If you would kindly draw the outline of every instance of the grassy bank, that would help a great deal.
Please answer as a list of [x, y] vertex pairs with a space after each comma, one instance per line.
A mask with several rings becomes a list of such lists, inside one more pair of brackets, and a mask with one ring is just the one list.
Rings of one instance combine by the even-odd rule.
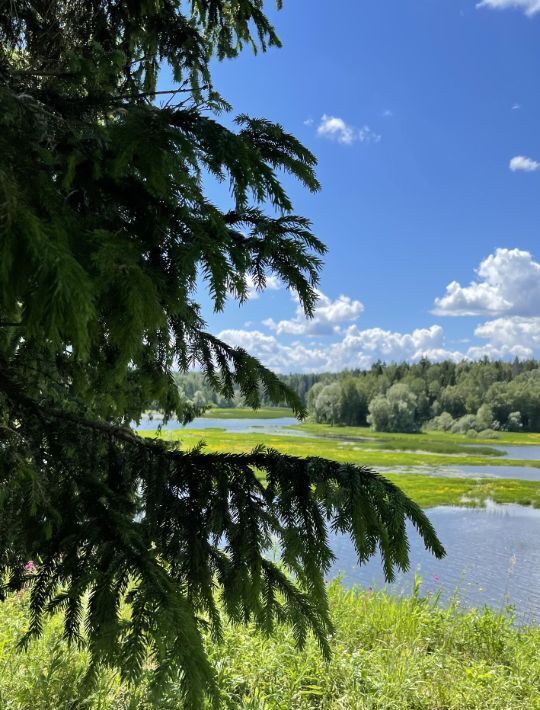
[[[248, 433], [229, 432], [219, 428], [203, 429], [188, 429], [164, 431], [161, 435], [165, 438], [179, 441], [183, 448], [189, 448], [204, 440], [210, 450], [239, 452], [251, 450], [255, 446], [261, 443], [269, 447], [297, 456], [319, 456], [342, 462], [348, 462], [371, 467], [397, 467], [401, 468], [409, 466], [498, 465], [532, 466], [540, 468], [540, 461], [532, 462], [511, 459], [497, 455], [489, 455], [488, 448], [484, 446], [478, 451], [458, 445], [451, 452], [429, 451], [429, 442], [421, 442], [422, 449], [403, 450], [399, 449], [387, 450], [383, 443], [325, 438], [280, 435], [254, 432]], [[155, 436], [155, 431], [141, 432], [142, 435]]]
[[[487, 479], [436, 477], [414, 473], [392, 473], [391, 467], [400, 468], [411, 466], [500, 465], [513, 465], [520, 466], [530, 462], [509, 460], [500, 456], [441, 454], [413, 451], [393, 451], [379, 450], [362, 442], [346, 442], [323, 438], [256, 434], [231, 433], [219, 429], [163, 431], [162, 436], [171, 440], [178, 440], [181, 447], [188, 449], [203, 440], [210, 451], [228, 451], [238, 453], [252, 450], [256, 445], [262, 443], [285, 453], [300, 456], [320, 456], [344, 463], [348, 462], [384, 470], [384, 474], [400, 486], [411, 498], [424, 507], [432, 507], [438, 505], [482, 505], [486, 499], [492, 499], [499, 503], [518, 503], [540, 507], [540, 482], [505, 479]], [[155, 432], [142, 433], [143, 435], [154, 436]], [[540, 467], [540, 462], [534, 462], [535, 467]]]
[[[506, 617], [487, 610], [458, 613], [455, 608], [442, 609], [429, 600], [391, 596], [383, 592], [344, 590], [337, 581], [330, 586], [330, 604], [336, 632], [332, 640], [333, 658], [328, 664], [323, 661], [313, 640], [303, 652], [296, 651], [291, 633], [280, 627], [273, 638], [265, 639], [252, 628], [226, 626], [223, 645], [207, 645], [217, 672], [222, 708], [294, 709], [398, 709], [421, 708], [427, 710], [489, 710], [539, 709], [538, 689], [540, 682], [540, 628], [516, 629]], [[85, 686], [86, 652], [67, 648], [61, 637], [59, 617], [46, 623], [43, 637], [21, 656], [13, 646], [27, 625], [25, 601], [13, 596], [0, 606], [0, 707], [4, 710], [46, 710], [85, 708], [92, 710], [121, 710], [182, 709], [182, 705], [173, 687], [160, 702], [150, 700], [145, 681], [133, 689], [121, 684], [117, 676], [102, 672], [94, 689]]]
[[269, 407], [256, 410], [248, 408], [210, 408], [204, 413], [203, 418], [208, 419], [273, 419], [287, 417], [295, 417], [291, 409], [284, 407]]
[[412, 499], [420, 506], [427, 508], [443, 505], [451, 505], [473, 507], [482, 507], [489, 499], [501, 505], [511, 503], [533, 506], [540, 509], [540, 483], [510, 479], [478, 479], [423, 476], [418, 474], [400, 474], [384, 473], [386, 477], [397, 485]]
[[[474, 442], [441, 441], [428, 438], [416, 438], [424, 435], [387, 435], [372, 439], [348, 437], [306, 436], [271, 434], [260, 432], [228, 432], [220, 428], [203, 429], [184, 429], [165, 431], [161, 435], [170, 440], [178, 440], [184, 448], [189, 448], [204, 439], [210, 449], [217, 451], [246, 451], [261, 443], [269, 447], [298, 456], [319, 456], [342, 462], [349, 462], [376, 468], [419, 466], [450, 466], [454, 465], [483, 466], [524, 466], [540, 468], [540, 461], [530, 461], [510, 458], [484, 444], [471, 446]], [[155, 431], [139, 432], [143, 435], [155, 436]]]
[[489, 446], [500, 445], [540, 445], [540, 433], [504, 432], [495, 432], [496, 439], [478, 437], [472, 438], [466, 435], [440, 431], [424, 432], [414, 434], [377, 432], [368, 427], [333, 426], [324, 424], [302, 423], [297, 426], [302, 431], [318, 436], [362, 438], [368, 437], [374, 441], [384, 441], [400, 443], [404, 445], [431, 446], [435, 444], [456, 446], [485, 444]]

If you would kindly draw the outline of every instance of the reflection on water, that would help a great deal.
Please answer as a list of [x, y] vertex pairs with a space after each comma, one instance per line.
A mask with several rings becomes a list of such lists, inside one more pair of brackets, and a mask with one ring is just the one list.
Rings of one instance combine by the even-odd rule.
[[[502, 611], [509, 604], [513, 605], [519, 623], [540, 623], [540, 511], [523, 506], [490, 504], [486, 509], [466, 509], [455, 507], [439, 507], [426, 511], [446, 549], [447, 557], [438, 561], [423, 548], [421, 541], [411, 526], [409, 530], [411, 549], [411, 571], [399, 574], [390, 588], [399, 591], [410, 592], [415, 572], [419, 572], [423, 577], [423, 591], [441, 591], [442, 599], [448, 599], [457, 588], [459, 601], [466, 607], [488, 605]], [[360, 568], [357, 564], [354, 549], [348, 537], [340, 535], [333, 538], [332, 545], [336, 558], [330, 576], [342, 573], [344, 584], [359, 583], [367, 588], [372, 585], [379, 588], [385, 585], [380, 559], [376, 557]]]

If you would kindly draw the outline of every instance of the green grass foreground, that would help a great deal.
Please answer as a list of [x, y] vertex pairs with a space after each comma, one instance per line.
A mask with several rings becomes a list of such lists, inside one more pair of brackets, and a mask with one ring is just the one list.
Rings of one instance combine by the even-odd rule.
[[[403, 491], [422, 507], [431, 507], [439, 505], [455, 505], [482, 506], [488, 498], [498, 503], [515, 503], [540, 507], [540, 482], [493, 478], [487, 479], [437, 477], [413, 473], [392, 473], [392, 467], [399, 469], [410, 466], [505, 465], [533, 465], [540, 468], [540, 461], [530, 462], [519, 460], [510, 460], [505, 457], [473, 454], [464, 446], [463, 441], [451, 444], [466, 453], [445, 454], [422, 451], [398, 451], [379, 449], [370, 442], [347, 442], [326, 438], [272, 435], [261, 433], [236, 433], [213, 428], [202, 430], [178, 430], [161, 432], [161, 437], [178, 442], [182, 449], [189, 449], [204, 441], [209, 451], [241, 453], [249, 451], [261, 443], [284, 453], [301, 457], [318, 456], [344, 463], [353, 463], [384, 470], [384, 475], [401, 487]], [[421, 442], [423, 448], [430, 446], [429, 437]], [[139, 432], [144, 436], [155, 436], [156, 432]], [[396, 435], [402, 437], [415, 438], [416, 435]]]
[[[444, 610], [431, 598], [391, 596], [387, 593], [344, 589], [338, 581], [329, 587], [330, 605], [336, 631], [332, 641], [333, 656], [329, 664], [323, 660], [313, 639], [302, 652], [296, 649], [291, 632], [279, 627], [269, 640], [250, 627], [226, 626], [223, 645], [207, 644], [216, 670], [222, 708], [293, 709], [315, 708], [340, 709], [508, 710], [540, 708], [540, 628], [516, 628], [507, 616], [487, 610], [460, 613], [454, 605]], [[183, 708], [175, 686], [159, 701], [151, 698], [146, 681], [134, 688], [121, 683], [116, 675], [103, 670], [93, 688], [85, 684], [87, 652], [68, 647], [62, 639], [59, 616], [46, 623], [43, 637], [20, 655], [14, 646], [27, 626], [26, 600], [12, 597], [0, 605], [0, 707], [4, 710], [61, 710], [84, 708], [90, 710], [175, 710]]]

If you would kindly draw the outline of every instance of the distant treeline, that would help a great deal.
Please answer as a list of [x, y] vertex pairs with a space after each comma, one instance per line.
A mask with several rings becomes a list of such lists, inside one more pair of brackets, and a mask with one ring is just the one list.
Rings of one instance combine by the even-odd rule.
[[[245, 403], [240, 392], [236, 387], [234, 399], [230, 399], [217, 394], [208, 383], [201, 372], [190, 372], [176, 375], [176, 380], [180, 390], [186, 399], [197, 406], [213, 406], [224, 408], [244, 407]], [[304, 404], [306, 404], [308, 393], [312, 386], [327, 376], [319, 374], [293, 374], [280, 377], [292, 390], [298, 394]], [[270, 400], [261, 392], [261, 406], [272, 406], [276, 404]], [[277, 404], [285, 405], [285, 402]]]
[[[449, 361], [434, 364], [425, 359], [415, 364], [404, 363], [396, 364], [375, 363], [368, 371], [355, 370], [338, 373], [288, 375], [281, 378], [302, 398], [313, 421], [337, 425], [365, 426], [370, 425], [376, 430], [412, 432], [424, 429], [437, 429], [471, 434], [480, 432], [486, 435], [496, 430], [525, 431], [540, 431], [540, 362], [535, 360], [507, 362], [486, 360], [456, 363]], [[186, 398], [199, 406], [209, 405], [230, 407], [243, 406], [242, 396], [238, 392], [232, 400], [226, 400], [214, 393], [199, 373], [188, 373], [177, 378]]]

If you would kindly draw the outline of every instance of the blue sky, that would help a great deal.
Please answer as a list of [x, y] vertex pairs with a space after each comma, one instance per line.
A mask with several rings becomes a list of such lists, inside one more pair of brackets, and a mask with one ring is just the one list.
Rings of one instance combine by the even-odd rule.
[[440, 358], [540, 356], [540, 89], [540, 0], [486, 0], [480, 7], [475, 0], [344, 0], [334, 3], [306, 0], [285, 0], [283, 12], [271, 12], [284, 48], [255, 56], [247, 51], [240, 59], [214, 66], [215, 85], [237, 113], [244, 112], [281, 122], [316, 154], [322, 191], [314, 196], [291, 184], [296, 212], [308, 216], [329, 250], [321, 281], [321, 306], [311, 326], [298, 316], [292, 295], [278, 285], [239, 308], [235, 303], [216, 315], [204, 307], [210, 330], [234, 344], [243, 345], [274, 369], [284, 372], [366, 367], [374, 360], [414, 360], [424, 355]]

